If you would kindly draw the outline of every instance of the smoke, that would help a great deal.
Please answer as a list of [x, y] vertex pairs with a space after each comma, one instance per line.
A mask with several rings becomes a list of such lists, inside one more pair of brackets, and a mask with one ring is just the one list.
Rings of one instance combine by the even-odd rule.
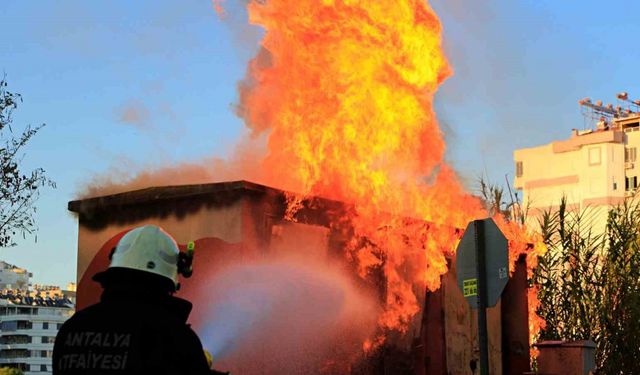
[[253, 56], [260, 41], [263, 35], [263, 30], [259, 27], [252, 25], [249, 21], [247, 10], [247, 5], [252, 0], [212, 0], [212, 6], [220, 21], [224, 24], [227, 29], [235, 47], [234, 52], [239, 54], [240, 59], [247, 60]]
[[[169, 101], [161, 101], [168, 96], [161, 81], [153, 81], [143, 88], [144, 102], [137, 99], [129, 100], [113, 110], [113, 116], [117, 122], [131, 126], [140, 131], [144, 131], [147, 139], [154, 143], [155, 152], [152, 161], [137, 163], [124, 157], [116, 157], [109, 169], [84, 182], [79, 186], [76, 196], [81, 199], [156, 186], [195, 184], [244, 179], [257, 182], [268, 183], [263, 179], [262, 162], [266, 153], [266, 142], [268, 134], [259, 134], [253, 129], [244, 131], [237, 142], [224, 157], [210, 157], [176, 164], [170, 157], [171, 151], [168, 147], [175, 147], [176, 139], [184, 137], [186, 127], [179, 112], [175, 111]], [[234, 46], [233, 53], [238, 54], [239, 61], [249, 61], [256, 53], [263, 32], [262, 28], [249, 24], [246, 6], [249, 0], [238, 0], [222, 1], [214, 0], [207, 10], [212, 12], [221, 11], [221, 22], [227, 27]], [[162, 9], [149, 27], [145, 27], [143, 35], [135, 35], [136, 46], [142, 48], [142, 52], [153, 55], [168, 54], [175, 49], [165, 47], [174, 44], [183, 47], [187, 43], [185, 33], [179, 32], [174, 33], [183, 36], [174, 43], [152, 40], [157, 28], [172, 29], [178, 25], [184, 25], [187, 18], [193, 16], [194, 9], [198, 9], [203, 6], [199, 3], [197, 7], [190, 6]], [[251, 82], [245, 80], [238, 83], [240, 92]], [[237, 104], [233, 109], [241, 117], [244, 110]], [[170, 76], [184, 74], [185, 68], [178, 72], [171, 72]]]
[[207, 299], [207, 307], [197, 309], [195, 328], [202, 340], [204, 347], [212, 353], [216, 367], [242, 374], [301, 374], [318, 373], [322, 370], [331, 373], [341, 372], [355, 360], [353, 353], [361, 353], [361, 343], [375, 331], [377, 310], [373, 301], [357, 290], [347, 276], [323, 263], [304, 262], [300, 260], [282, 259], [276, 261], [236, 264], [212, 276], [205, 284], [209, 287], [200, 289], [201, 298]]
[[150, 119], [149, 110], [141, 100], [130, 100], [116, 110], [116, 120], [121, 123], [131, 125], [140, 130], [148, 130], [150, 126]]
[[259, 136], [251, 136], [245, 134], [234, 150], [230, 157], [225, 159], [213, 157], [207, 158], [193, 162], [186, 162], [168, 167], [162, 164], [154, 166], [140, 165], [121, 157], [107, 172], [94, 177], [90, 182], [82, 186], [78, 194], [81, 199], [103, 195], [113, 194], [156, 186], [168, 186], [209, 183], [233, 180], [250, 180], [257, 183], [264, 182], [264, 172], [260, 166], [266, 151], [266, 134]]

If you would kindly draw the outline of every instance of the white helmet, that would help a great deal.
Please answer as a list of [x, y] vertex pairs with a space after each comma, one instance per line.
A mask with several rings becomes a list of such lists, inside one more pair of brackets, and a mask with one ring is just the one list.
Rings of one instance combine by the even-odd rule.
[[178, 285], [178, 271], [179, 249], [175, 240], [160, 227], [153, 225], [147, 225], [133, 229], [125, 234], [118, 243], [112, 254], [111, 261], [109, 268], [117, 267], [138, 270], [153, 273], [162, 276], [171, 280], [176, 288]]

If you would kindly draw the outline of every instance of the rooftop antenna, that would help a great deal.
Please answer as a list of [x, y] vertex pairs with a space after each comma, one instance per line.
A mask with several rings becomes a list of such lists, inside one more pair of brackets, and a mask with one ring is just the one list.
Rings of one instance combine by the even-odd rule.
[[629, 96], [627, 92], [622, 92], [618, 94], [617, 95], [617, 99], [621, 102], [625, 103], [627, 106], [626, 111], [626, 115], [622, 117], [627, 117], [632, 114], [637, 114], [640, 110], [640, 101], [638, 100], [633, 100], [629, 99]]
[[608, 120], [619, 117], [618, 113], [611, 104], [604, 106], [600, 100], [595, 103], [593, 103], [591, 99], [587, 97], [583, 99], [578, 102], [582, 109], [581, 111], [585, 119], [589, 119], [593, 122], [597, 122], [603, 117]]

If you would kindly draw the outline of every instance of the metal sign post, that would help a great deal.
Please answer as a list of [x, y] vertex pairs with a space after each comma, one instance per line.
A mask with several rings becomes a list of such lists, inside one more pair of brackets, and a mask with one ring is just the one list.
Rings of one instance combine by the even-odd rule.
[[487, 304], [486, 266], [484, 228], [484, 222], [477, 220], [473, 222], [475, 229], [476, 241], [476, 268], [478, 283], [477, 303], [478, 305], [478, 332], [480, 355], [480, 375], [489, 375], [488, 337], [487, 328], [486, 310]]
[[488, 335], [487, 326], [486, 308], [495, 306], [508, 280], [508, 242], [492, 219], [485, 219], [470, 222], [458, 246], [456, 254], [456, 263], [458, 284], [471, 308], [478, 309], [478, 334], [480, 354], [480, 375], [489, 375]]

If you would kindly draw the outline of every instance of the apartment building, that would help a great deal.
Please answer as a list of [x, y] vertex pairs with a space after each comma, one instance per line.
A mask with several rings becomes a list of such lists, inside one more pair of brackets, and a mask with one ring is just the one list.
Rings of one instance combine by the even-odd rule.
[[55, 337], [60, 327], [74, 312], [74, 304], [66, 298], [45, 298], [24, 296], [17, 291], [6, 292], [0, 295], [0, 367], [12, 367], [21, 369], [26, 375], [51, 373], [52, 354]]
[[558, 208], [562, 196], [566, 197], [568, 210], [586, 212], [593, 228], [597, 230], [603, 229], [606, 224], [608, 210], [634, 195], [639, 185], [638, 176], [640, 169], [638, 163], [638, 149], [640, 145], [640, 101], [632, 102], [627, 99], [626, 93], [618, 94], [618, 99], [630, 103], [628, 108], [607, 106], [585, 99], [579, 102], [585, 108], [589, 109], [588, 115], [597, 119], [597, 126], [593, 129], [578, 130], [574, 129], [568, 139], [553, 141], [545, 145], [515, 150], [514, 154], [515, 168], [515, 188], [522, 192], [522, 206], [528, 210], [529, 223], [533, 224], [546, 210]]
[[31, 274], [22, 268], [0, 261], [0, 367], [9, 367], [21, 369], [25, 374], [46, 374], [52, 372], [52, 353], [56, 334], [63, 323], [74, 313], [75, 297], [75, 284], [68, 285], [74, 290], [63, 290], [58, 286], [36, 285], [30, 285]]
[[32, 274], [25, 269], [16, 266], [0, 260], [0, 289], [20, 289], [24, 290], [28, 289], [29, 285], [29, 280]]

